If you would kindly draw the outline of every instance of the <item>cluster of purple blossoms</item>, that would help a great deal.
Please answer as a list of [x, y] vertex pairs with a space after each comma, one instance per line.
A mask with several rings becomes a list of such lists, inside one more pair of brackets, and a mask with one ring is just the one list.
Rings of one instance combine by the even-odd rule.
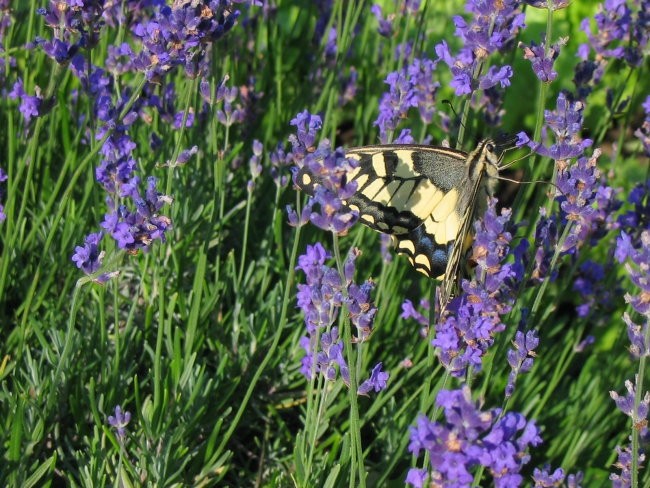
[[544, 83], [550, 83], [556, 79], [558, 74], [553, 68], [553, 64], [558, 57], [562, 46], [566, 45], [568, 38], [560, 38], [557, 43], [551, 45], [546, 53], [546, 41], [544, 38], [539, 46], [533, 42], [528, 46], [519, 42], [519, 47], [523, 49], [524, 54], [524, 58], [530, 61], [534, 72], [538, 79]]
[[513, 344], [514, 348], [507, 351], [507, 360], [512, 369], [509, 375], [508, 382], [505, 389], [505, 397], [508, 398], [514, 393], [516, 381], [519, 374], [529, 372], [532, 368], [535, 355], [534, 351], [539, 344], [539, 338], [535, 330], [531, 330], [525, 333], [517, 330]]
[[641, 233], [645, 230], [650, 229], [650, 178], [643, 183], [636, 184], [628, 196], [628, 201], [634, 208], [619, 215], [617, 223], [631, 238], [634, 243], [634, 247], [638, 247]]
[[[395, 32], [393, 25], [398, 14], [394, 13], [388, 14], [384, 17], [382, 11], [382, 6], [379, 4], [373, 4], [370, 10], [375, 17], [378, 23], [378, 33], [383, 37], [390, 38], [394, 36]], [[399, 4], [399, 15], [402, 16], [412, 15], [416, 14], [420, 6], [420, 0], [404, 0], [406, 1], [395, 2], [395, 4]], [[406, 57], [402, 58], [398, 56], [397, 59], [407, 59]]]
[[103, 233], [99, 232], [100, 233], [92, 233], [86, 236], [84, 246], [75, 246], [75, 253], [72, 258], [78, 268], [88, 275], [96, 272], [101, 266], [104, 255], [104, 252], [99, 250], [99, 244], [103, 237]]
[[[171, 203], [171, 199], [156, 190], [157, 179], [148, 176], [143, 196], [141, 189], [141, 179], [138, 175], [138, 165], [134, 155], [136, 145], [129, 135], [130, 129], [148, 104], [160, 102], [145, 96], [136, 101], [121, 119], [120, 116], [128, 99], [122, 98], [115, 102], [112, 90], [115, 86], [110, 75], [101, 68], [89, 66], [84, 58], [79, 55], [74, 58], [70, 64], [71, 70], [79, 79], [83, 87], [94, 100], [93, 110], [96, 118], [101, 124], [96, 130], [95, 139], [104, 141], [100, 150], [101, 160], [95, 171], [96, 179], [108, 194], [106, 199], [109, 212], [105, 214], [104, 220], [101, 225], [109, 235], [115, 239], [119, 248], [134, 253], [140, 250], [148, 251], [152, 243], [157, 240], [165, 241], [165, 232], [171, 229], [171, 220], [159, 212], [165, 204]], [[73, 255], [73, 259], [82, 270], [98, 269], [99, 262], [89, 262], [86, 258], [97, 255], [89, 250], [87, 242], [82, 253]], [[91, 245], [100, 242], [93, 238]]]
[[121, 405], [116, 405], [114, 412], [114, 416], [109, 416], [108, 421], [109, 425], [115, 429], [119, 440], [122, 441], [126, 436], [126, 428], [129, 423], [131, 419], [131, 413], [127, 411], [122, 411]]
[[296, 116], [290, 123], [297, 128], [297, 133], [289, 138], [292, 145], [292, 158], [295, 165], [292, 169], [294, 183], [299, 184], [298, 179], [307, 175], [312, 182], [309, 201], [299, 216], [288, 206], [289, 221], [291, 225], [301, 225], [309, 221], [319, 228], [341, 234], [345, 233], [358, 220], [358, 212], [350, 210], [344, 201], [353, 195], [356, 190], [356, 183], [347, 183], [347, 175], [355, 166], [356, 161], [347, 159], [344, 152], [340, 147], [333, 151], [328, 140], [321, 141], [317, 148], [314, 148], [318, 130], [322, 127], [321, 117], [305, 111]]
[[[406, 319], [412, 318], [423, 327], [420, 331], [420, 337], [427, 338], [429, 331], [429, 318], [417, 310], [414, 306], [411, 300], [407, 299], [401, 304], [402, 312], [399, 318]], [[420, 308], [421, 308], [428, 312], [430, 309], [430, 305], [429, 301], [425, 299], [421, 299], [419, 303]]]
[[650, 30], [648, 26], [650, 19], [650, 2], [646, 0], [632, 3], [637, 6], [637, 10], [633, 11], [626, 0], [605, 0], [600, 6], [599, 12], [594, 16], [596, 25], [595, 34], [592, 31], [590, 18], [585, 18], [581, 23], [581, 29], [586, 33], [589, 42], [580, 46], [577, 54], [583, 59], [587, 59], [591, 49], [595, 52], [598, 63], [606, 62], [606, 58], [622, 59], [631, 66], [640, 66], [644, 57], [643, 53], [650, 40]]
[[640, 400], [638, 406], [635, 406], [637, 393], [634, 384], [629, 380], [624, 383], [628, 393], [622, 396], [614, 391], [610, 391], [610, 396], [614, 401], [618, 409], [631, 418], [635, 429], [639, 430], [639, 434], [643, 437], [647, 437], [648, 432], [647, 421], [648, 413], [650, 406], [650, 392], [646, 392], [642, 400]]
[[543, 469], [536, 468], [534, 469], [532, 478], [533, 478], [535, 488], [554, 488], [564, 486], [568, 488], [580, 488], [584, 476], [582, 472], [579, 472], [575, 474], [570, 474], [567, 476], [562, 468], [558, 468], [552, 472], [550, 466], [546, 465]]
[[[620, 446], [616, 446], [616, 451], [618, 455], [617, 462], [613, 465], [617, 468], [621, 470], [620, 474], [611, 473], [609, 478], [612, 483], [612, 488], [628, 488], [632, 486], [632, 482], [633, 456], [632, 451], [629, 446], [622, 448]], [[637, 457], [637, 462], [639, 466], [645, 461], [645, 454], [639, 453]]]
[[639, 315], [643, 317], [643, 324], [637, 325], [627, 313], [624, 314], [624, 320], [627, 325], [628, 334], [631, 344], [631, 352], [637, 357], [650, 356], [650, 346], [647, 342], [648, 332], [650, 325], [650, 281], [649, 277], [650, 263], [650, 230], [646, 229], [641, 233], [639, 242], [635, 242], [632, 237], [623, 230], [617, 240], [615, 258], [622, 263], [626, 261], [625, 267], [632, 282], [641, 291], [637, 296], [626, 292], [625, 299]]
[[263, 145], [259, 140], [254, 140], [252, 150], [253, 148], [253, 154], [249, 161], [249, 166], [251, 178], [248, 182], [247, 187], [250, 192], [254, 189], [256, 180], [261, 174], [263, 170], [261, 162], [261, 158], [263, 150]]
[[148, 251], [153, 241], [158, 240], [165, 242], [165, 233], [171, 229], [171, 220], [167, 217], [158, 213], [163, 206], [172, 203], [171, 198], [157, 191], [156, 187], [157, 181], [155, 177], [149, 176], [147, 180], [147, 187], [144, 197], [140, 196], [137, 188], [133, 189], [135, 193], [130, 195], [135, 205], [135, 210], [131, 210], [124, 205], [114, 208], [112, 199], [107, 198], [107, 203], [113, 211], [105, 215], [105, 220], [100, 224], [116, 241], [119, 248], [135, 254], [140, 250]]
[[46, 104], [41, 93], [40, 87], [36, 86], [35, 95], [30, 95], [25, 92], [22, 79], [19, 78], [14, 84], [12, 89], [8, 94], [9, 98], [15, 100], [20, 100], [19, 110], [24, 120], [24, 130], [27, 131], [29, 124], [33, 118], [41, 117], [46, 114], [51, 104]]
[[379, 113], [375, 124], [379, 129], [381, 143], [393, 142], [390, 139], [400, 120], [404, 119], [410, 108], [418, 108], [421, 119], [425, 124], [430, 124], [436, 112], [435, 107], [435, 96], [440, 83], [434, 82], [434, 72], [437, 62], [424, 58], [415, 58], [412, 63], [399, 71], [390, 73], [384, 82], [390, 87], [388, 91], [382, 95], [379, 104]]
[[[93, 122], [99, 124], [94, 129], [95, 138], [102, 141], [100, 164], [96, 167], [96, 179], [107, 192], [108, 211], [101, 225], [117, 242], [119, 248], [132, 253], [149, 249], [154, 240], [164, 241], [171, 224], [169, 217], [159, 214], [163, 206], [172, 200], [156, 190], [156, 178], [146, 177], [146, 188], [141, 189], [143, 178], [138, 175], [139, 168], [135, 154], [136, 146], [130, 135], [133, 124], [139, 119], [149, 122], [152, 118], [148, 108], [157, 111], [160, 119], [174, 129], [180, 129], [183, 122], [186, 127], [194, 125], [194, 112], [176, 112], [175, 107], [175, 90], [173, 84], [164, 82], [163, 76], [180, 66], [190, 78], [198, 76], [205, 67], [210, 43], [221, 37], [233, 27], [239, 13], [234, 8], [231, 0], [177, 1], [170, 7], [164, 2], [153, 0], [145, 10], [139, 5], [133, 13], [131, 31], [140, 49], [134, 49], [127, 43], [110, 47], [105, 69], [88, 64], [90, 57], [81, 52], [95, 46], [99, 30], [104, 24], [103, 18], [110, 26], [117, 14], [113, 6], [104, 6], [102, 2], [54, 2], [40, 12], [53, 31], [53, 40], [36, 42], [57, 62], [69, 66], [72, 73], [79, 79], [82, 89], [93, 102]], [[102, 254], [97, 248], [102, 234], [91, 234], [83, 246], [77, 246], [73, 261], [86, 272], [98, 270]], [[122, 94], [115, 91], [120, 84], [112, 79], [128, 72], [144, 72], [150, 83], [145, 85], [136, 99], [127, 87]], [[216, 96], [224, 101], [224, 109], [216, 114], [227, 124], [240, 119], [238, 107], [233, 108], [233, 93], [222, 84]], [[43, 112], [43, 103], [22, 97], [24, 103], [31, 101], [31, 111], [23, 111], [31, 116]], [[199, 148], [182, 151], [177, 164], [184, 164]], [[161, 141], [157, 134], [151, 134], [150, 149], [158, 148]], [[86, 115], [80, 115], [82, 124]]]
[[530, 461], [529, 447], [539, 445], [542, 441], [539, 430], [533, 421], [528, 421], [521, 413], [503, 412], [497, 408], [487, 411], [481, 411], [472, 399], [470, 390], [466, 386], [457, 390], [440, 390], [435, 404], [444, 410], [445, 422], [435, 422], [422, 415], [417, 420], [417, 426], [411, 427], [409, 451], [417, 456], [422, 451], [427, 451], [431, 466], [427, 469], [410, 469], [405, 482], [417, 488], [429, 486], [470, 486], [474, 480], [472, 471], [480, 466], [488, 470], [494, 481], [494, 486], [503, 488], [519, 486], [524, 482], [520, 470]]
[[395, 14], [389, 14], [385, 17], [383, 16], [382, 9], [381, 5], [377, 4], [373, 4], [370, 10], [377, 20], [378, 24], [378, 33], [382, 36], [387, 38], [391, 38], [394, 33], [393, 27], [393, 23], [395, 19]]
[[216, 102], [223, 102], [223, 107], [217, 111], [217, 118], [222, 125], [229, 127], [236, 123], [242, 123], [247, 115], [240, 104], [234, 105], [234, 103], [237, 99], [239, 92], [238, 87], [228, 87], [226, 83], [229, 77], [225, 77], [216, 90]]
[[637, 129], [633, 134], [642, 142], [646, 155], [650, 157], [650, 94], [646, 99], [642, 106], [643, 106], [645, 114], [645, 119], [641, 127]]
[[271, 151], [269, 155], [270, 167], [270, 173], [273, 180], [277, 187], [282, 188], [288, 184], [290, 180], [289, 173], [290, 175], [290, 168], [293, 164], [293, 154], [291, 151], [287, 152], [285, 151], [283, 143], [279, 142], [275, 150]]
[[581, 140], [580, 133], [582, 127], [584, 106], [581, 101], [570, 102], [567, 92], [561, 91], [557, 98], [555, 111], [545, 110], [544, 116], [545, 123], [542, 130], [542, 138], [546, 140], [549, 129], [553, 137], [554, 141], [550, 146], [546, 146], [541, 142], [532, 141], [524, 132], [518, 134], [519, 139], [517, 143], [518, 146], [528, 145], [532, 151], [542, 156], [553, 159], [566, 166], [566, 160], [578, 157], [583, 154], [584, 150], [593, 144], [590, 139]]
[[435, 46], [436, 53], [449, 67], [453, 75], [451, 85], [455, 90], [456, 95], [465, 95], [473, 93], [479, 89], [484, 90], [499, 85], [503, 87], [509, 86], [513, 72], [511, 66], [492, 66], [484, 73], [480, 75], [480, 68], [491, 54], [509, 49], [520, 28], [524, 28], [524, 14], [520, 11], [521, 3], [515, 0], [493, 1], [486, 2], [475, 0], [467, 0], [466, 9], [472, 16], [470, 23], [460, 16], [454, 16], [453, 20], [456, 27], [456, 37], [460, 38], [463, 45], [456, 56], [452, 56], [446, 41]]
[[471, 258], [477, 265], [474, 280], [462, 280], [463, 293], [451, 301], [440, 320], [436, 324], [436, 333], [432, 345], [438, 348], [439, 358], [451, 375], [458, 377], [465, 375], [469, 366], [477, 371], [481, 370], [483, 356], [494, 341], [495, 335], [505, 329], [500, 317], [510, 311], [512, 300], [511, 294], [512, 288], [523, 277], [516, 274], [516, 268], [513, 264], [504, 262], [509, 252], [512, 236], [508, 229], [511, 213], [510, 209], [503, 209], [498, 216], [496, 209], [496, 199], [491, 199], [486, 212], [482, 219], [475, 223], [476, 234]]
[[[343, 267], [343, 280], [337, 270], [325, 264], [330, 255], [319, 242], [312, 246], [307, 246], [306, 254], [299, 256], [297, 269], [302, 270], [306, 278], [306, 284], [298, 284], [297, 303], [304, 315], [307, 335], [300, 339], [300, 344], [306, 353], [301, 362], [301, 372], [307, 379], [314, 379], [317, 374], [323, 374], [328, 381], [335, 381], [338, 370], [345, 384], [349, 386], [349, 370], [343, 354], [345, 346], [339, 337], [338, 328], [333, 325], [337, 320], [342, 307], [346, 308], [355, 331], [354, 342], [364, 342], [370, 337], [376, 310], [369, 297], [374, 285], [370, 280], [361, 285], [354, 284], [355, 261], [360, 252], [352, 249]], [[366, 394], [373, 390], [377, 392], [385, 389], [389, 374], [382, 371], [382, 364], [378, 363], [373, 369], [369, 378], [361, 384], [357, 390], [358, 394]]]
[[176, 66], [183, 66], [187, 77], [194, 78], [203, 71], [208, 45], [222, 37], [233, 28], [240, 12], [234, 9], [234, 2], [227, 0], [205, 0], [201, 1], [186, 0], [174, 3], [174, 7], [162, 6], [153, 19], [137, 23], [133, 27], [133, 34], [140, 39], [143, 48], [133, 61], [136, 70], [144, 72], [149, 80], [162, 76]]
[[573, 290], [580, 294], [579, 305], [576, 306], [576, 311], [579, 318], [586, 318], [595, 307], [599, 308], [608, 307], [612, 302], [616, 290], [612, 288], [611, 284], [607, 284], [605, 279], [611, 266], [607, 267], [601, 264], [588, 259], [580, 265], [573, 283]]
[[[648, 411], [650, 407], [650, 392], [646, 392], [642, 399], [638, 402], [638, 406], [635, 406], [637, 401], [636, 397], [637, 393], [635, 386], [631, 381], [626, 381], [625, 384], [628, 393], [622, 396], [614, 391], [610, 391], [610, 395], [619, 410], [632, 419], [632, 425], [642, 439], [647, 440], [649, 432], [647, 425]], [[614, 473], [610, 474], [610, 479], [613, 487], [622, 488], [631, 486], [634, 453], [630, 446], [622, 447], [616, 445], [616, 450], [618, 454], [618, 459], [614, 466], [621, 470], [620, 474]], [[644, 453], [637, 453], [637, 466], [641, 465], [645, 459]], [[634, 379], [638, 385], [638, 377]]]
[[0, 0], [0, 86], [5, 86], [6, 77], [9, 69], [15, 67], [15, 58], [8, 55], [4, 46], [4, 42], [5, 34], [11, 26], [12, 19], [10, 7], [11, 7], [11, 0]]

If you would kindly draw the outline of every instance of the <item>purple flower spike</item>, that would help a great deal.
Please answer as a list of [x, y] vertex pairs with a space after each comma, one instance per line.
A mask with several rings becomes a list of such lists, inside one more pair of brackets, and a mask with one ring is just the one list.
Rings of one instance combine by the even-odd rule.
[[[417, 108], [423, 122], [427, 124], [431, 123], [436, 112], [435, 105], [435, 99], [439, 83], [435, 82], [433, 73], [437, 65], [437, 61], [416, 58], [410, 65], [397, 72], [393, 72], [388, 75], [385, 82], [389, 87], [388, 92], [384, 93], [380, 101], [378, 118], [375, 122], [380, 132], [380, 142], [385, 143], [390, 143], [389, 136], [397, 127], [400, 120], [404, 119], [411, 108]], [[407, 142], [401, 139], [400, 143]]]
[[509, 246], [512, 236], [508, 229], [511, 211], [504, 209], [499, 217], [496, 212], [496, 200], [492, 199], [489, 203], [487, 211], [483, 219], [475, 224], [476, 233], [472, 256], [472, 260], [477, 263], [475, 279], [471, 281], [463, 280], [462, 285], [463, 293], [451, 302], [442, 318], [436, 324], [436, 333], [432, 345], [438, 348], [438, 354], [441, 362], [453, 376], [462, 377], [470, 366], [476, 370], [480, 370], [482, 357], [493, 343], [495, 335], [506, 328], [499, 317], [509, 312], [512, 301], [511, 291], [516, 284], [516, 264], [504, 264], [509, 252]]
[[378, 33], [382, 36], [388, 38], [392, 37], [393, 33], [393, 23], [395, 18], [395, 14], [391, 14], [386, 17], [383, 17], [381, 5], [377, 4], [373, 4], [370, 10], [377, 20], [379, 24]]
[[[345, 158], [345, 152], [341, 149], [331, 150], [329, 141], [323, 140], [316, 149], [312, 148], [321, 125], [321, 119], [317, 116], [313, 116], [305, 111], [297, 116], [291, 123], [297, 127], [297, 134], [290, 136], [289, 140], [293, 146], [293, 158], [295, 165], [292, 170], [294, 181], [298, 186], [297, 178], [301, 175], [307, 174], [313, 183], [308, 191], [313, 198], [308, 205], [313, 209], [310, 218], [312, 224], [322, 229], [344, 235], [358, 219], [358, 212], [352, 210], [343, 202], [355, 193], [356, 183], [347, 183], [347, 174], [356, 167], [357, 161]], [[297, 220], [294, 214], [290, 214], [294, 225]]]
[[524, 335], [522, 331], [517, 331], [513, 343], [514, 348], [507, 351], [507, 360], [512, 369], [508, 379], [508, 383], [505, 390], [505, 394], [506, 398], [511, 397], [514, 392], [517, 377], [521, 373], [529, 372], [532, 368], [535, 355], [534, 349], [539, 345], [539, 339], [535, 330], [530, 330]]
[[645, 114], [645, 119], [641, 127], [636, 130], [633, 134], [643, 143], [644, 150], [647, 156], [650, 156], [650, 96], [648, 96], [642, 106], [643, 106]]
[[[616, 446], [616, 450], [618, 454], [617, 462], [613, 466], [621, 470], [620, 474], [611, 473], [609, 478], [612, 482], [612, 488], [627, 488], [632, 486], [632, 476], [631, 472], [632, 468], [632, 462], [633, 458], [631, 448], [627, 446], [623, 448]], [[638, 465], [641, 465], [645, 459], [645, 454], [640, 453], [638, 456]]]
[[465, 387], [458, 390], [441, 390], [435, 403], [444, 410], [445, 421], [433, 422], [424, 416], [419, 416], [416, 427], [411, 427], [409, 451], [417, 456], [422, 450], [427, 451], [430, 460], [429, 473], [411, 469], [406, 481], [414, 486], [421, 486], [427, 474], [431, 482], [440, 486], [469, 486], [474, 480], [472, 471], [480, 465], [493, 475], [495, 486], [500, 487], [520, 486], [523, 480], [520, 471], [530, 458], [527, 452], [529, 447], [538, 445], [542, 442], [539, 431], [534, 422], [526, 420], [522, 414], [507, 411], [502, 417], [499, 409], [481, 411], [472, 400], [469, 388]]
[[127, 411], [123, 412], [121, 406], [117, 405], [114, 412], [114, 416], [108, 416], [108, 422], [116, 431], [117, 435], [120, 440], [124, 439], [126, 435], [126, 427], [129, 423], [131, 419], [131, 413]]
[[592, 49], [602, 64], [607, 58], [622, 59], [631, 66], [640, 66], [643, 59], [643, 53], [650, 39], [650, 32], [647, 27], [648, 17], [647, 13], [650, 7], [650, 2], [643, 0], [632, 3], [636, 7], [633, 11], [625, 0], [605, 0], [600, 6], [598, 13], [594, 17], [596, 27], [595, 32], [592, 31], [591, 19], [585, 18], [581, 23], [581, 27], [588, 37], [589, 43], [581, 46], [578, 51], [585, 60]]
[[524, 59], [530, 60], [534, 72], [540, 81], [546, 83], [550, 83], [556, 79], [558, 74], [553, 68], [553, 64], [559, 55], [561, 47], [567, 44], [567, 38], [562, 38], [556, 43], [550, 46], [547, 53], [545, 53], [545, 40], [538, 46], [532, 41], [530, 47], [520, 42], [519, 47], [523, 49], [524, 55]]
[[[8, 176], [5, 171], [1, 168], [0, 169], [0, 183], [4, 183], [8, 178]], [[0, 205], [0, 223], [6, 220], [6, 215], [4, 212], [4, 206], [1, 202]], [[3, 184], [1, 188], [0, 186], [0, 202], [4, 199], [6, 191]]]
[[361, 395], [366, 395], [373, 390], [377, 393], [385, 389], [390, 375], [382, 370], [382, 364], [381, 362], [373, 367], [370, 378], [362, 383], [358, 388], [357, 393]]
[[[567, 97], [567, 93], [561, 92], [558, 96], [555, 111], [545, 111], [544, 117], [545, 121], [544, 131], [550, 130], [555, 139], [555, 143], [549, 146], [545, 146], [541, 143], [528, 140], [527, 143], [532, 150], [542, 156], [561, 161], [577, 157], [583, 153], [585, 148], [591, 146], [592, 142], [590, 139], [581, 140], [579, 134], [582, 126], [583, 118], [582, 116], [583, 106], [582, 102], [571, 102]], [[520, 136], [519, 144], [524, 140], [523, 136]]]
[[610, 391], [611, 398], [615, 401], [617, 408], [632, 419], [634, 425], [638, 426], [644, 430], [648, 430], [645, 426], [647, 422], [648, 411], [650, 403], [650, 392], [646, 392], [643, 399], [639, 404], [635, 412], [635, 400], [636, 392], [634, 384], [629, 380], [625, 382], [625, 386], [628, 392], [625, 396], [621, 396], [614, 391]]
[[100, 268], [104, 253], [99, 251], [99, 244], [104, 234], [100, 233], [92, 233], [86, 236], [84, 246], [78, 246], [75, 248], [75, 252], [72, 258], [78, 268], [83, 270], [87, 275], [94, 273]]
[[508, 66], [493, 66], [477, 79], [473, 79], [478, 67], [493, 53], [507, 49], [511, 44], [517, 33], [524, 25], [524, 15], [520, 9], [520, 3], [513, 0], [507, 0], [499, 2], [482, 2], [475, 0], [467, 0], [466, 9], [473, 16], [469, 22], [457, 15], [453, 18], [456, 28], [456, 35], [464, 45], [456, 56], [452, 55], [445, 41], [435, 46], [437, 56], [446, 63], [450, 69], [453, 77], [451, 87], [455, 89], [456, 95], [464, 95], [472, 93], [479, 88], [486, 89], [498, 84], [504, 87], [510, 84], [509, 80], [512, 75], [512, 69]]

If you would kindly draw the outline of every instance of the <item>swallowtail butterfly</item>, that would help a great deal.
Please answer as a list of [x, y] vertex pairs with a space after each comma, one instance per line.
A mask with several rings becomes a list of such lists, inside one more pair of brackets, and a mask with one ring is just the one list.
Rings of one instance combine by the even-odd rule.
[[[441, 291], [440, 302], [444, 306], [450, 297], [462, 258], [472, 241], [470, 232], [473, 221], [484, 212], [488, 196], [493, 196], [503, 148], [510, 146], [509, 142], [499, 143], [487, 139], [480, 142], [476, 149], [470, 153], [443, 147], [420, 145], [373, 145], [346, 150], [346, 158], [358, 160], [358, 166], [348, 176], [348, 180], [357, 182], [356, 193], [345, 202], [350, 209], [358, 212], [360, 221], [372, 229], [392, 236], [398, 253], [405, 254], [416, 269], [429, 277], [443, 280], [445, 284]], [[296, 177], [297, 186], [312, 195], [319, 181], [303, 167]]]

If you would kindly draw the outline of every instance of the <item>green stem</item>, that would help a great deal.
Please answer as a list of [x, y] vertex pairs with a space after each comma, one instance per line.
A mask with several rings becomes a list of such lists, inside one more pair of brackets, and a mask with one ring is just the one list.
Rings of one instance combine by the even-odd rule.
[[300, 238], [301, 228], [297, 226], [288, 267], [287, 279], [285, 285], [280, 317], [276, 331], [271, 344], [265, 356], [261, 362], [249, 384], [245, 394], [234, 417], [231, 422], [229, 428], [223, 436], [214, 456], [216, 459], [220, 456], [231, 438], [241, 419], [257, 384], [270, 360], [274, 357], [279, 344], [280, 339], [287, 323], [287, 315], [290, 298], [293, 293], [293, 285], [295, 274], [295, 266]]

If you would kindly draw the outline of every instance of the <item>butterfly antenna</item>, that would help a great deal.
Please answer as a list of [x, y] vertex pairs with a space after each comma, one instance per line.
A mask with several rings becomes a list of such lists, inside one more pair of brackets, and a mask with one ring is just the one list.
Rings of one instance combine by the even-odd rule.
[[499, 175], [497, 178], [499, 180], [506, 181], [517, 184], [540, 184], [538, 183], [550, 185], [554, 187], [558, 193], [567, 198], [567, 195], [562, 191], [558, 185], [552, 182], [548, 181], [540, 180], [524, 181], [520, 181], [504, 177]]

